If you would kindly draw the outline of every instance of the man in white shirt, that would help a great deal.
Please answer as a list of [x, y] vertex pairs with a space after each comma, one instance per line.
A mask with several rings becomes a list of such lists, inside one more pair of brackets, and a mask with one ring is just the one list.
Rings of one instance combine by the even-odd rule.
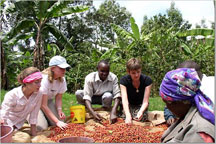
[[121, 97], [118, 83], [118, 79], [116, 75], [111, 72], [109, 72], [110, 68], [110, 66], [108, 62], [104, 60], [101, 60], [98, 64], [97, 68], [98, 70], [97, 72], [93, 72], [87, 75], [85, 79], [84, 88], [84, 90], [77, 90], [75, 94], [77, 98], [78, 103], [86, 105], [87, 108], [96, 120], [100, 120], [99, 121], [103, 119], [103, 117], [93, 110], [91, 103], [92, 104], [100, 104], [105, 108], [110, 109], [112, 105], [112, 101], [114, 98], [114, 105], [111, 111], [110, 116], [110, 122], [112, 123], [116, 122], [117, 118], [117, 109], [120, 102], [120, 97]]

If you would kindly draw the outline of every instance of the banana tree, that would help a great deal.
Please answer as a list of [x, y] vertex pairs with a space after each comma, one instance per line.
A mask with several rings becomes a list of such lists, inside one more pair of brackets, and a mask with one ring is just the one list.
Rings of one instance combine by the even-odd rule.
[[124, 48], [120, 50], [124, 50], [122, 52], [125, 54], [131, 53], [133, 56], [137, 56], [137, 52], [140, 52], [145, 53], [146, 49], [147, 50], [145, 46], [145, 41], [147, 41], [150, 37], [152, 33], [151, 33], [147, 35], [141, 34], [137, 25], [133, 17], [131, 17], [130, 20], [131, 28], [132, 32], [129, 32], [117, 25], [113, 24], [111, 25], [114, 31], [117, 35], [119, 39], [119, 43], [125, 43], [124, 41], [128, 42], [127, 46], [124, 45]]
[[44, 49], [46, 45], [46, 38], [52, 36], [54, 36], [58, 42], [62, 44], [64, 48], [71, 50], [73, 49], [73, 46], [62, 32], [52, 23], [50, 22], [57, 18], [75, 13], [83, 12], [84, 11], [88, 10], [88, 6], [73, 6], [71, 5], [71, 1], [64, 1], [58, 0], [57, 2], [49, 1], [16, 1], [13, 5], [13, 2], [10, 8], [6, 11], [11, 14], [15, 12], [19, 9], [25, 10], [26, 8], [24, 4], [28, 3], [27, 4], [31, 5], [32, 9], [31, 10], [34, 15], [32, 15], [19, 21], [7, 34], [3, 39], [5, 41], [13, 40], [17, 41], [20, 39], [24, 38], [28, 39], [32, 38], [34, 40], [35, 44], [33, 52], [33, 65], [37, 67], [42, 70], [44, 67], [44, 59], [43, 57], [44, 53]]
[[181, 46], [185, 52], [186, 55], [191, 55], [192, 58], [195, 58], [202, 55], [200, 54], [203, 53], [210, 49], [214, 48], [214, 44], [215, 40], [214, 35], [215, 33], [213, 29], [199, 28], [197, 29], [192, 29], [184, 32], [180, 32], [176, 35], [179, 37], [186, 39], [188, 37], [190, 37], [190, 39], [187, 44], [186, 42], [185, 44], [183, 41]]
[[111, 26], [113, 30], [117, 35], [116, 42], [116, 44], [108, 44], [100, 43], [99, 46], [103, 48], [107, 48], [109, 50], [106, 50], [103, 54], [103, 52], [97, 49], [94, 49], [92, 52], [92, 59], [95, 63], [96, 62], [102, 59], [109, 59], [111, 63], [112, 62], [116, 62], [120, 60], [121, 58], [126, 59], [126, 58], [129, 53], [133, 55], [133, 51], [137, 51], [137, 48], [139, 51], [144, 50], [145, 50], [143, 45], [146, 40], [148, 40], [151, 34], [147, 35], [142, 35], [139, 31], [139, 29], [133, 17], [131, 17], [130, 20], [131, 28], [132, 32], [129, 32], [124, 29], [121, 27], [115, 24], [111, 24]]
[[[178, 36], [185, 39], [185, 38], [189, 36], [192, 38], [186, 42], [183, 42], [182, 40], [181, 46], [185, 52], [186, 58], [184, 59], [192, 59], [196, 61], [202, 67], [203, 67], [202, 71], [206, 74], [210, 75], [214, 75], [214, 67], [211, 65], [214, 65], [215, 61], [214, 60], [214, 49], [215, 35], [215, 31], [212, 29], [194, 29], [190, 30], [187, 30], [189, 31], [179, 33]], [[200, 37], [197, 37], [198, 36]]]

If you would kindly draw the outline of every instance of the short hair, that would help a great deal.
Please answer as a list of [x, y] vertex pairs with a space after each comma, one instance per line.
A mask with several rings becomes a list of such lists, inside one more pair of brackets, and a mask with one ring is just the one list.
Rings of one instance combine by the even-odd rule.
[[185, 61], [180, 64], [179, 64], [177, 68], [194, 68], [197, 72], [200, 79], [201, 81], [203, 76], [201, 71], [200, 68], [200, 67], [195, 61], [191, 60], [187, 60]]
[[97, 69], [98, 69], [100, 64], [104, 64], [109, 66], [110, 68], [110, 65], [108, 61], [109, 60], [101, 60], [98, 62]]
[[132, 58], [130, 59], [129, 59], [126, 65], [127, 70], [130, 70], [128, 71], [133, 70], [137, 70], [142, 68], [141, 63], [142, 62], [138, 59], [136, 58]]

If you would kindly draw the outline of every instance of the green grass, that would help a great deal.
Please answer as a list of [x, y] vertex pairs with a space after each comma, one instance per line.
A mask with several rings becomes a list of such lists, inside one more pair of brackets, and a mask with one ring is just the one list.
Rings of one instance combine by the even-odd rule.
[[2, 89], [1, 90], [1, 102], [2, 102], [4, 98], [4, 94], [5, 95], [7, 91], [6, 91]]
[[[70, 107], [73, 105], [77, 105], [76, 96], [73, 94], [68, 93], [64, 93], [63, 95], [62, 106], [64, 112], [66, 116], [69, 116], [70, 114]], [[165, 104], [162, 100], [161, 97], [157, 96], [159, 97], [150, 97], [149, 102], [149, 111], [158, 110], [163, 111], [164, 109]], [[4, 96], [7, 91], [3, 90], [1, 90], [1, 103], [3, 100]], [[93, 107], [100, 107], [100, 105], [93, 105]]]
[[150, 97], [149, 102], [149, 109], [147, 110], [151, 111], [155, 110], [162, 111], [164, 110], [165, 104], [162, 100], [160, 96], [156, 96], [158, 97]]

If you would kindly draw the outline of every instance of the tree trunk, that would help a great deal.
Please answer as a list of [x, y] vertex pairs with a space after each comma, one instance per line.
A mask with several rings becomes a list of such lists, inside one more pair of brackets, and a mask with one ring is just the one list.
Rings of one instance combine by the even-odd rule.
[[[6, 89], [4, 90], [8, 89], [8, 85], [7, 74], [6, 64], [5, 57], [5, 53], [3, 49], [3, 45], [1, 40], [0, 38], [0, 42], [1, 56], [1, 89]], [[0, 31], [2, 31], [2, 17], [1, 15], [0, 22]]]
[[44, 68], [44, 61], [43, 54], [44, 56], [43, 47], [42, 41], [39, 41], [38, 45], [35, 45], [34, 56], [34, 60], [33, 61], [34, 67], [36, 67], [41, 70], [45, 69]]
[[43, 59], [44, 51], [44, 47], [42, 46], [44, 46], [42, 38], [40, 36], [40, 46], [39, 57], [39, 61], [38, 61], [40, 64], [40, 69], [43, 70], [44, 68], [44, 57]]
[[5, 54], [2, 46], [2, 42], [0, 40], [1, 52], [1, 89], [6, 89], [4, 90], [8, 89], [7, 75], [6, 71], [7, 73], [5, 58]]
[[44, 66], [43, 68], [43, 62], [44, 64], [43, 59], [43, 48], [42, 39], [40, 35], [41, 31], [40, 31], [42, 26], [42, 22], [41, 21], [38, 27], [38, 29], [36, 41], [34, 51], [34, 55], [33, 64], [35, 68], [36, 66], [39, 70], [43, 70]]

